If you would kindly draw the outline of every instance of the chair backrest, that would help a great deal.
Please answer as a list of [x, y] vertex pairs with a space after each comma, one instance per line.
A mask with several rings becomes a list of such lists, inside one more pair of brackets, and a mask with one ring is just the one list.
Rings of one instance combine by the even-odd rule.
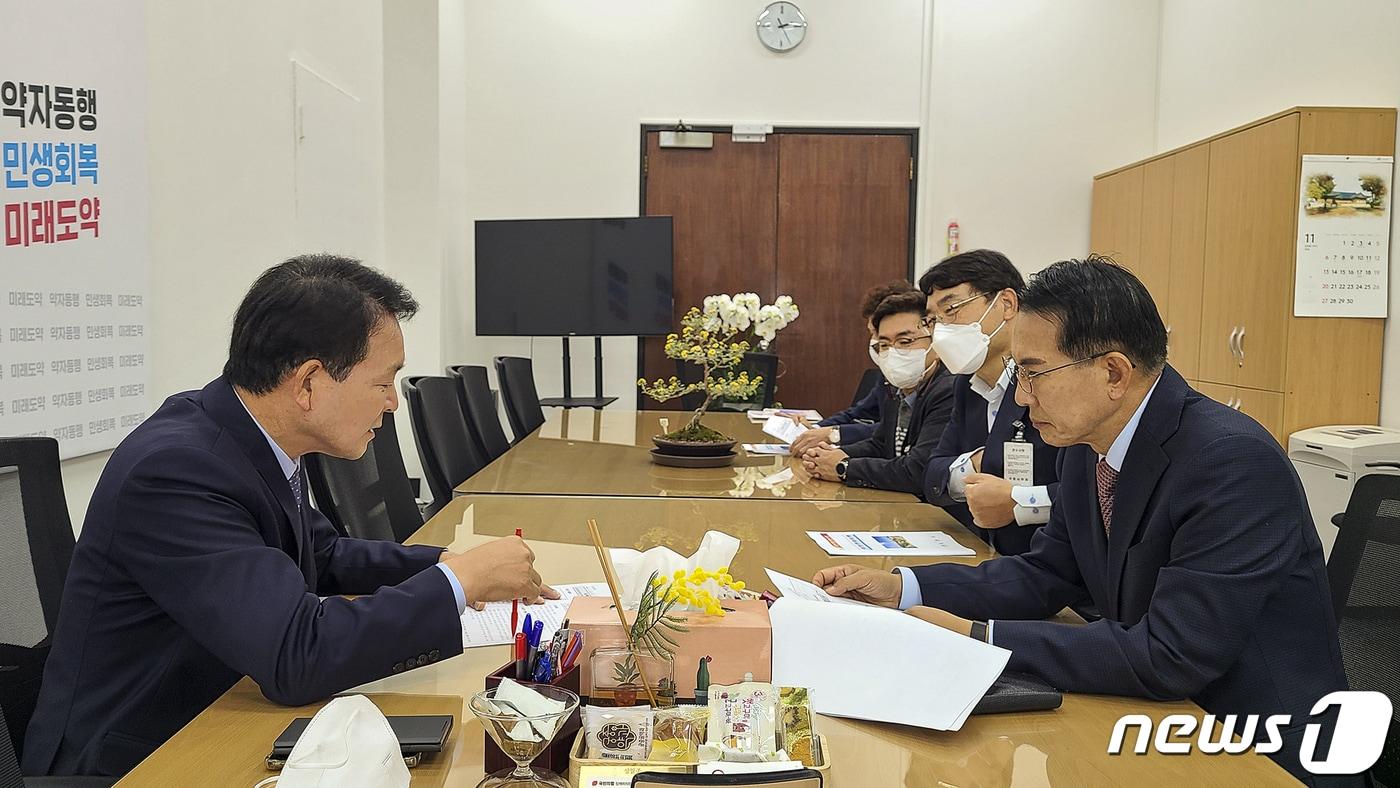
[[493, 396], [489, 386], [488, 372], [485, 366], [465, 365], [448, 366], [449, 375], [458, 382], [459, 403], [466, 418], [468, 427], [488, 464], [503, 455], [509, 448], [510, 444], [501, 425]]
[[[1327, 565], [1344, 666], [1351, 690], [1380, 691], [1391, 699], [1394, 715], [1400, 711], [1400, 571], [1400, 475], [1375, 474], [1362, 477], [1354, 488]], [[1400, 786], [1400, 717], [1393, 716], [1383, 753], [1371, 771], [1374, 778], [1385, 785]]]
[[458, 402], [457, 385], [451, 378], [436, 376], [419, 376], [405, 379], [404, 383], [415, 440], [433, 498], [431, 511], [437, 512], [452, 499], [454, 488], [481, 469], [486, 463], [469, 432]]
[[859, 382], [851, 403], [851, 408], [860, 403], [875, 386], [879, 384], [883, 377], [881, 371], [877, 368], [870, 368], [865, 370]]
[[21, 753], [23, 736], [35, 706], [43, 670], [57, 622], [64, 584], [75, 544], [61, 478], [58, 442], [51, 438], [0, 438], [0, 703], [15, 751]]
[[518, 442], [544, 424], [545, 419], [533, 378], [532, 361], [522, 357], [495, 357], [494, 361], [501, 393], [504, 400], [507, 417], [514, 435], [514, 443]]
[[407, 474], [397, 436], [393, 413], [385, 412], [381, 425], [361, 459], [348, 460], [317, 454], [306, 455], [307, 476], [318, 510], [327, 516], [340, 532], [351, 537], [402, 542], [422, 526], [423, 519]]

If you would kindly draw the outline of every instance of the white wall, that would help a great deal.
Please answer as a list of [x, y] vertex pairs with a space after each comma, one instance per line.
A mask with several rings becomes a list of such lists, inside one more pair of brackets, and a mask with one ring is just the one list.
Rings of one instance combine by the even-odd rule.
[[[1163, 0], [1157, 150], [1165, 150], [1297, 105], [1400, 106], [1400, 6], [1395, 0], [1356, 0], [1339, 4], [1308, 0]], [[1383, 361], [1381, 423], [1400, 427], [1400, 321], [1387, 321]], [[1400, 278], [1392, 265], [1390, 314], [1400, 316]], [[1392, 259], [1400, 239], [1400, 212], [1393, 212]]]

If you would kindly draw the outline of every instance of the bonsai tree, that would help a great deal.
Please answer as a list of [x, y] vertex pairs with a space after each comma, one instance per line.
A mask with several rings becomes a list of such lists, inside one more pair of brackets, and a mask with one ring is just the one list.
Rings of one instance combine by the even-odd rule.
[[667, 358], [688, 362], [701, 367], [700, 381], [684, 383], [674, 376], [649, 382], [644, 378], [637, 381], [642, 392], [660, 402], [702, 391], [705, 395], [700, 406], [685, 426], [664, 436], [673, 440], [701, 442], [727, 440], [726, 436], [700, 424], [704, 413], [716, 398], [742, 399], [752, 396], [763, 383], [762, 376], [749, 377], [747, 372], [734, 372], [752, 346], [747, 337], [756, 338], [759, 348], [767, 348], [778, 332], [798, 317], [800, 311], [789, 296], [779, 296], [772, 305], [764, 305], [754, 292], [734, 295], [714, 295], [706, 297], [701, 308], [691, 307], [682, 318], [680, 333], [669, 334], [664, 345]]

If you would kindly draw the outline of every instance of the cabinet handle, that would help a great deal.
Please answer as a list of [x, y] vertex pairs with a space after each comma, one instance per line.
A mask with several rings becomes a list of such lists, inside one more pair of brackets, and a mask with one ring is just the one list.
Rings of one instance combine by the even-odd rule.
[[1245, 327], [1240, 325], [1238, 335], [1236, 341], [1236, 345], [1239, 352], [1239, 365], [1242, 369], [1245, 358], [1245, 355], [1243, 347], [1243, 341], [1245, 334]]
[[1232, 408], [1237, 411], [1239, 411], [1242, 405], [1242, 401], [1237, 397], [1234, 401]]
[[1235, 326], [1230, 335], [1228, 341], [1229, 348], [1233, 358], [1235, 358], [1238, 362], [1239, 354], [1235, 343], [1240, 329], [1239, 326]]

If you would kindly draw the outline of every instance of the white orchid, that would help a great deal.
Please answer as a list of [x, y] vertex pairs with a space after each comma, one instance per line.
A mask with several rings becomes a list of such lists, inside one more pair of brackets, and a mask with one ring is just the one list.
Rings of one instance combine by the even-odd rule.
[[751, 320], [756, 319], [758, 315], [762, 302], [760, 298], [756, 293], [747, 292], [734, 295], [732, 299], [735, 305], [741, 307], [746, 310]]
[[799, 311], [792, 298], [786, 294], [778, 297], [773, 304], [782, 312], [784, 318], [783, 327], [799, 316]]

